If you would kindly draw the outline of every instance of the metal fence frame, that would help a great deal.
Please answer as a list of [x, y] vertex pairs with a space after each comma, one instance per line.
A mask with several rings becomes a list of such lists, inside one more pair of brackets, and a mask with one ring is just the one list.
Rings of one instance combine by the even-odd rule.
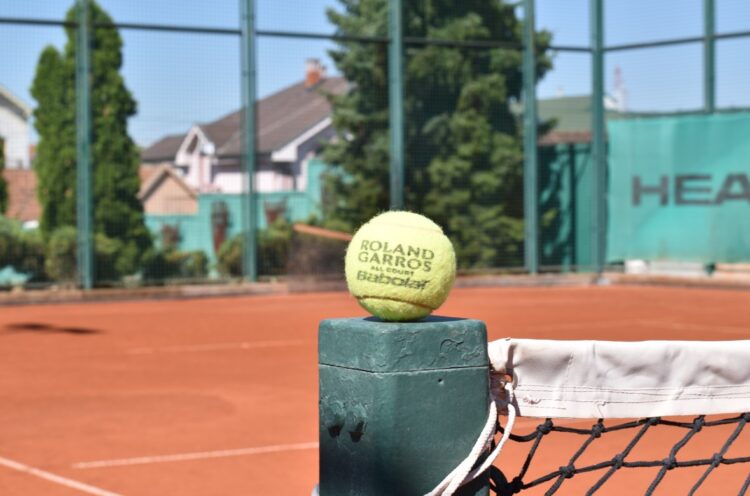
[[[90, 82], [92, 30], [99, 28], [108, 28], [225, 35], [238, 37], [241, 45], [241, 93], [244, 116], [242, 133], [244, 146], [243, 161], [247, 184], [244, 206], [243, 227], [244, 233], [243, 264], [244, 278], [249, 281], [257, 281], [256, 218], [253, 182], [256, 163], [256, 40], [261, 37], [273, 37], [387, 44], [389, 60], [390, 166], [390, 206], [394, 209], [403, 208], [405, 163], [404, 126], [404, 47], [411, 45], [434, 45], [489, 48], [513, 48], [523, 50], [524, 205], [525, 237], [524, 270], [532, 275], [540, 271], [537, 132], [538, 121], [535, 70], [535, 0], [519, 0], [513, 5], [523, 10], [523, 40], [521, 46], [495, 41], [457, 41], [404, 37], [402, 22], [402, 0], [388, 0], [389, 14], [388, 37], [348, 36], [255, 29], [255, 0], [240, 0], [239, 29], [132, 23], [92, 24], [86, 0], [76, 0], [77, 22], [24, 18], [0, 18], [0, 24], [16, 24], [73, 27], [77, 29], [76, 87], [77, 163], [78, 282], [83, 289], [91, 289], [95, 284], [92, 221], [91, 94]], [[703, 43], [703, 113], [716, 112], [715, 74], [716, 70], [715, 44], [717, 40], [750, 36], [750, 31], [716, 34], [715, 29], [715, 0], [703, 0], [703, 36], [607, 46], [604, 42], [604, 0], [589, 0], [590, 46], [551, 45], [551, 51], [587, 53], [591, 58], [592, 132], [593, 188], [591, 241], [594, 273], [602, 273], [605, 265], [606, 222], [606, 146], [604, 104], [604, 60], [609, 52], [696, 43]]]

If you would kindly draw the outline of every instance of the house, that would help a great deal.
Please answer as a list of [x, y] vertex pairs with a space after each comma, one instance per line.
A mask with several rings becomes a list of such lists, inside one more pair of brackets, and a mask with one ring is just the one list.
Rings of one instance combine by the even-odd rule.
[[29, 120], [32, 112], [30, 107], [0, 84], [0, 137], [4, 142], [5, 165], [6, 169], [30, 169], [30, 163]]
[[139, 170], [141, 177], [141, 187], [137, 197], [143, 202], [145, 214], [157, 215], [164, 214], [191, 215], [198, 211], [198, 193], [186, 183], [178, 172], [169, 164], [161, 164], [153, 171], [143, 167]]
[[[325, 70], [318, 60], [308, 60], [305, 79], [258, 101], [257, 106], [257, 126], [255, 190], [259, 193], [286, 191], [303, 191], [307, 188], [309, 162], [317, 153], [322, 143], [333, 138], [334, 132], [331, 121], [331, 108], [327, 95], [346, 92], [347, 83], [342, 77], [326, 77]], [[212, 122], [193, 125], [185, 134], [166, 136], [145, 149], [142, 154], [143, 167], [170, 165], [189, 187], [200, 193], [215, 193], [238, 194], [244, 190], [242, 163], [242, 111], [235, 111]], [[149, 194], [142, 197], [145, 204], [152, 200]]]
[[[575, 96], [566, 96], [543, 99], [539, 100], [537, 106], [538, 117], [541, 122], [554, 124], [552, 129], [547, 133], [539, 137], [539, 144], [543, 146], [548, 145], [579, 143], [591, 143], [592, 100], [590, 95], [577, 95]], [[624, 115], [623, 111], [611, 105], [611, 97], [607, 96], [605, 100], [605, 119], [608, 120], [620, 118]]]
[[36, 188], [37, 180], [36, 175], [32, 169], [4, 169], [3, 176], [8, 186], [8, 194], [9, 200], [7, 210], [5, 214], [7, 218], [21, 221], [26, 228], [34, 228], [38, 226], [41, 212], [41, 208], [36, 195]]
[[[181, 250], [201, 250], [214, 262], [220, 244], [217, 240], [226, 239], [241, 232], [247, 207], [245, 195], [246, 183], [242, 160], [243, 111], [235, 111], [212, 122], [193, 125], [186, 133], [166, 136], [142, 151], [140, 199], [144, 206], [146, 225], [156, 237], [165, 232], [177, 233]], [[335, 138], [329, 96], [343, 94], [349, 86], [342, 77], [327, 77], [324, 68], [318, 60], [308, 60], [304, 80], [257, 101], [255, 197], [256, 225], [262, 230], [281, 217], [291, 221], [303, 221], [319, 213], [322, 193], [321, 177], [327, 166], [319, 157], [322, 144]]]

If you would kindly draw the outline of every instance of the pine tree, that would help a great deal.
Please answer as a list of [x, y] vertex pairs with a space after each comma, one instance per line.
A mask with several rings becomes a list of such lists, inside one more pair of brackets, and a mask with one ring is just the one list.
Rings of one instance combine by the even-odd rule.
[[[520, 99], [522, 54], [519, 49], [477, 48], [438, 45], [408, 46], [405, 55], [406, 208], [424, 213], [442, 225], [455, 244], [460, 267], [488, 267], [522, 262], [523, 232], [522, 167], [523, 159], [520, 119], [510, 111], [510, 102]], [[384, 44], [367, 44], [345, 41], [331, 55], [342, 74], [353, 86], [348, 94], [333, 98], [333, 122], [341, 139], [327, 146], [326, 159], [337, 167], [326, 177], [325, 214], [328, 223], [340, 229], [353, 229], [373, 215], [388, 208], [389, 171], [387, 48]], [[406, 36], [457, 41], [501, 41], [520, 46], [522, 25], [513, 8], [499, 1], [469, 0], [458, 2], [426, 0], [404, 3], [404, 28]], [[329, 11], [328, 15], [340, 35], [387, 35], [387, 2], [383, 0], [341, 0], [343, 11]], [[538, 46], [537, 73], [540, 78], [552, 65], [546, 53], [551, 39], [548, 32], [538, 32], [535, 40]]]
[[[151, 244], [151, 237], [145, 225], [142, 205], [137, 198], [140, 183], [138, 173], [139, 159], [137, 147], [127, 132], [127, 120], [137, 112], [137, 106], [120, 73], [122, 65], [122, 39], [116, 29], [99, 27], [92, 30], [91, 92], [93, 139], [92, 146], [93, 174], [94, 230], [98, 234], [121, 241], [123, 247], [119, 263], [124, 272], [135, 270], [139, 252], [143, 253]], [[52, 46], [47, 46], [40, 56], [32, 89], [37, 106], [34, 112], [39, 141], [35, 166], [38, 178], [38, 197], [42, 207], [41, 228], [47, 235], [60, 226], [76, 226], [76, 173], [75, 82], [76, 30], [68, 26], [66, 30], [67, 42], [62, 53]], [[93, 25], [112, 23], [111, 17], [94, 1], [90, 0], [90, 14]], [[66, 21], [76, 22], [75, 6], [67, 12]]]

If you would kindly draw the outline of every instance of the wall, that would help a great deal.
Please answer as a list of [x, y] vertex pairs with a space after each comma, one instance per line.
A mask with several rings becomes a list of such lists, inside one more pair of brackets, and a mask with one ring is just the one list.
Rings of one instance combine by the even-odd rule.
[[615, 261], [632, 259], [703, 264], [750, 262], [750, 112], [729, 112], [725, 113], [638, 118], [609, 122], [610, 145], [608, 260]]
[[[197, 213], [193, 215], [166, 215], [146, 214], [146, 225], [159, 242], [162, 226], [178, 226], [181, 234], [180, 250], [202, 250], [207, 254], [211, 262], [215, 262], [216, 256], [213, 245], [211, 217], [212, 205], [217, 202], [224, 202], [227, 207], [229, 222], [227, 233], [227, 239], [242, 232], [243, 197], [239, 194], [230, 194], [213, 193], [199, 195]], [[309, 176], [306, 191], [285, 191], [270, 193], [259, 193], [256, 197], [256, 206], [258, 229], [267, 229], [266, 210], [276, 206], [285, 205], [285, 218], [292, 223], [306, 221], [311, 215], [320, 216], [321, 191], [321, 175], [327, 166], [319, 160], [315, 159], [309, 161]]]
[[192, 196], [170, 175], [164, 174], [160, 180], [160, 184], [155, 187], [155, 191], [144, 205], [144, 210], [146, 214], [151, 214], [158, 215], [166, 212], [191, 215], [197, 213], [198, 207], [198, 200]]

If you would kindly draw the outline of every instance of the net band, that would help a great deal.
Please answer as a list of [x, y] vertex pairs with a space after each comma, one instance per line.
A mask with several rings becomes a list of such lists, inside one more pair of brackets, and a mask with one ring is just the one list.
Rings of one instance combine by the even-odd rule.
[[519, 416], [567, 418], [623, 418], [731, 413], [746, 411], [750, 408], [750, 341], [656, 341], [632, 342], [535, 340], [506, 338], [489, 343], [489, 357], [495, 373], [512, 375], [515, 392], [515, 403]]

